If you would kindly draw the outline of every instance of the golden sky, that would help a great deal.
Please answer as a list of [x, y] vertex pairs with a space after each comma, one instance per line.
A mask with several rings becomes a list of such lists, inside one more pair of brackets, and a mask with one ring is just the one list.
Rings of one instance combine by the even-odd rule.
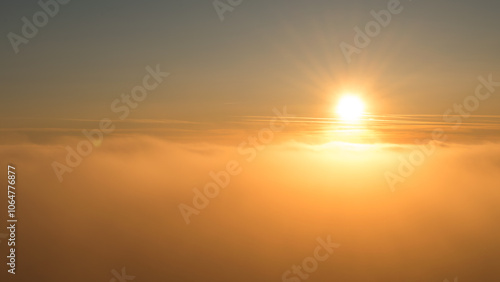
[[[3, 168], [13, 164], [18, 172], [18, 275], [8, 278], [2, 268], [0, 281], [109, 281], [122, 266], [139, 281], [306, 281], [385, 282], [419, 281], [497, 281], [500, 246], [498, 238], [500, 151], [500, 73], [499, 2], [491, 0], [467, 1], [346, 1], [158, 1], [73, 1], [58, 5], [58, 10], [29, 37], [23, 24], [42, 8], [38, 2], [23, 1], [1, 4], [3, 43], [0, 47], [2, 91], [0, 107], [0, 159]], [[326, 237], [339, 245], [323, 262], [313, 255]], [[294, 270], [310, 257], [318, 263], [305, 279]], [[0, 231], [0, 251], [5, 254], [9, 249]], [[0, 211], [0, 222], [6, 222], [7, 213]]]

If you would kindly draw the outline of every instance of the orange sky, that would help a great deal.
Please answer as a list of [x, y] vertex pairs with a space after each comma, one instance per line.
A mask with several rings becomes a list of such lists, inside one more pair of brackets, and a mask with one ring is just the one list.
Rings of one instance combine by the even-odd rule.
[[[113, 271], [124, 268], [139, 281], [338, 281], [351, 282], [454, 281], [498, 281], [500, 276], [498, 269], [499, 240], [500, 107], [499, 2], [491, 0], [468, 1], [324, 0], [300, 1], [120, 1], [72, 1], [57, 6], [59, 10], [21, 44], [12, 44], [12, 36], [25, 36], [24, 23], [42, 9], [38, 2], [22, 1], [1, 4], [3, 42], [0, 46], [2, 91], [0, 107], [0, 166], [14, 165], [18, 172], [18, 275], [6, 278], [6, 271], [0, 270], [0, 281], [113, 281]], [[335, 112], [340, 99], [348, 94], [356, 95], [364, 103], [364, 112], [349, 120]], [[381, 31], [360, 43], [376, 22], [379, 15], [390, 15], [390, 23], [379, 25]], [[296, 271], [308, 261], [317, 264], [305, 280]], [[318, 259], [318, 246], [325, 247], [321, 240], [332, 240], [336, 250], [319, 249], [326, 259]], [[6, 235], [0, 231], [0, 253], [7, 254]], [[346, 56], [341, 46], [354, 45], [357, 51]], [[0, 211], [0, 222], [6, 222], [7, 213]]]

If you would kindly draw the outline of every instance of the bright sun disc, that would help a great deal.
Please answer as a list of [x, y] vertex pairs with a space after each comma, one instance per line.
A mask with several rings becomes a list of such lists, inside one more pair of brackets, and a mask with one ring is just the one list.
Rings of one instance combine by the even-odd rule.
[[340, 118], [347, 121], [354, 121], [359, 120], [362, 116], [364, 112], [364, 105], [361, 99], [355, 96], [350, 95], [346, 95], [341, 98], [337, 106], [336, 111]]

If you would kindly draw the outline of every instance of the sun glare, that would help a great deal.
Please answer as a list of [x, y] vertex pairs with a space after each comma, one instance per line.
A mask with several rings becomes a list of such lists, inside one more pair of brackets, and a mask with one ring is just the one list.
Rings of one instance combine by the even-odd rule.
[[359, 97], [351, 95], [344, 95], [339, 101], [336, 110], [337, 115], [343, 120], [348, 121], [355, 121], [359, 120], [362, 116], [364, 112], [364, 103]]

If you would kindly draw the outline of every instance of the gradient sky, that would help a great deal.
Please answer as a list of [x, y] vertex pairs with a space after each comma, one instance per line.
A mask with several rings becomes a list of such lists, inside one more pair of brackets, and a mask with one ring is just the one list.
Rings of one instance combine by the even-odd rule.
[[[401, 1], [404, 9], [351, 64], [347, 64], [338, 46], [343, 41], [353, 44], [354, 26], [364, 26], [371, 18], [370, 11], [384, 9], [388, 1], [246, 1], [220, 21], [210, 1], [141, 1], [73, 1], [62, 7], [57, 15], [26, 45], [21, 45], [19, 54], [15, 55], [6, 35], [1, 43], [3, 102], [0, 107], [2, 117], [101, 118], [110, 116], [109, 106], [112, 101], [139, 83], [143, 75], [145, 66], [159, 64], [172, 75], [130, 117], [193, 120], [218, 120], [237, 115], [268, 115], [273, 106], [288, 105], [293, 112], [301, 116], [330, 117], [335, 97], [344, 89], [363, 92], [372, 113], [439, 114], [474, 91], [478, 75], [500, 76], [500, 50], [498, 1]], [[2, 3], [2, 33], [20, 33], [22, 16], [31, 17], [39, 8], [35, 1], [9, 2]], [[498, 95], [482, 105], [476, 114], [494, 114], [500, 103]]]
[[[20, 35], [24, 15], [29, 18], [40, 9], [36, 1], [2, 1], [0, 9], [3, 39], [0, 44], [2, 99], [0, 106], [0, 168], [12, 164], [18, 168], [19, 214], [19, 275], [13, 281], [111, 281], [111, 270], [123, 267], [140, 281], [280, 281], [283, 272], [312, 254], [318, 237], [330, 236], [342, 246], [307, 281], [381, 282], [439, 282], [459, 276], [459, 281], [498, 281], [500, 193], [498, 189], [500, 170], [500, 87], [456, 129], [442, 114], [474, 93], [480, 75], [500, 81], [499, 0], [464, 1], [402, 0], [403, 11], [348, 64], [339, 48], [342, 42], [353, 44], [356, 26], [362, 27], [373, 18], [369, 11], [386, 9], [388, 0], [274, 0], [245, 0], [221, 22], [211, 0], [81, 1], [71, 0], [16, 54], [7, 37], [10, 31]], [[179, 210], [180, 204], [193, 204], [193, 191], [212, 181], [211, 172], [224, 170], [231, 159], [239, 162], [243, 169], [199, 215], [193, 215], [189, 226]], [[171, 74], [123, 121], [110, 108], [112, 102], [142, 82], [147, 65]], [[415, 141], [428, 139], [436, 128], [442, 128], [448, 140], [426, 144], [435, 148], [395, 187], [386, 179], [387, 172], [400, 172], [404, 162], [422, 151]], [[366, 103], [366, 116], [350, 125], [336, 116], [334, 110], [339, 97], [348, 91], [359, 94]], [[275, 132], [273, 141], [252, 149], [248, 143], [275, 118], [273, 108], [284, 109], [293, 116], [283, 132]], [[88, 142], [81, 129], [97, 129], [102, 118], [112, 119], [117, 130], [96, 142]], [[92, 151], [76, 165], [69, 164], [69, 151], [86, 142]], [[244, 144], [257, 156], [251, 161], [238, 149]], [[53, 163], [72, 166], [60, 176]], [[0, 222], [5, 222], [8, 213], [1, 211]], [[0, 182], [6, 183], [6, 173], [0, 173]], [[0, 254], [8, 252], [2, 240]]]

